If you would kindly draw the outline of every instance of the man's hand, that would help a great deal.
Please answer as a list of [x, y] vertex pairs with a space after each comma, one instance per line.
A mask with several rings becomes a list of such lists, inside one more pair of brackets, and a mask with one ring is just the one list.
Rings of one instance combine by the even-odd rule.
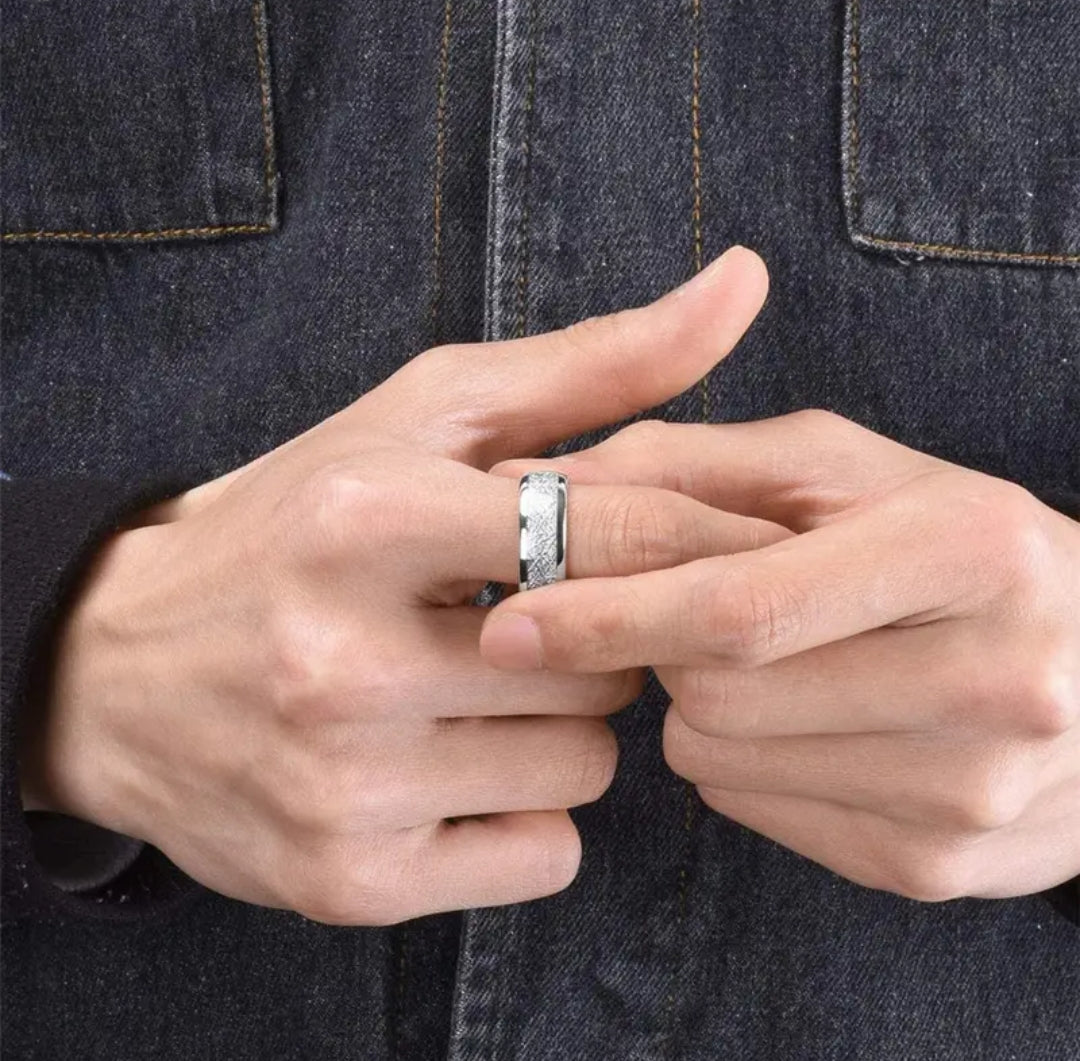
[[[1020, 487], [919, 454], [828, 413], [808, 412], [756, 423], [719, 426], [637, 424], [593, 449], [555, 463], [577, 483], [637, 483], [674, 490], [729, 511], [776, 521], [799, 533], [759, 551], [691, 562], [676, 570], [568, 583], [510, 599], [490, 615], [481, 638], [485, 658], [506, 669], [544, 666], [553, 673], [600, 674], [652, 663], [673, 699], [664, 730], [665, 755], [673, 769], [696, 784], [707, 805], [860, 883], [930, 901], [960, 896], [999, 897], [1040, 891], [1080, 873], [1080, 525], [1046, 507]], [[512, 475], [543, 462], [513, 462], [494, 470]]]
[[[477, 645], [485, 611], [470, 604], [486, 580], [517, 580], [517, 491], [514, 483], [477, 470], [510, 453], [537, 452], [566, 436], [629, 415], [685, 389], [728, 352], [759, 310], [768, 283], [760, 258], [739, 248], [687, 286], [648, 307], [516, 342], [438, 348], [421, 355], [352, 406], [257, 461], [148, 512], [142, 526], [117, 535], [103, 551], [60, 640], [54, 695], [21, 755], [26, 803], [63, 811], [153, 843], [196, 879], [227, 895], [340, 923], [385, 923], [440, 910], [525, 900], [564, 888], [578, 869], [579, 839], [565, 809], [598, 798], [612, 778], [617, 750], [603, 717], [635, 698], [641, 673], [626, 668], [595, 676], [501, 674], [483, 662]], [[648, 487], [584, 486], [575, 492], [569, 548], [577, 577], [620, 575], [777, 540], [788, 532], [767, 522], [727, 515], [684, 496]]]

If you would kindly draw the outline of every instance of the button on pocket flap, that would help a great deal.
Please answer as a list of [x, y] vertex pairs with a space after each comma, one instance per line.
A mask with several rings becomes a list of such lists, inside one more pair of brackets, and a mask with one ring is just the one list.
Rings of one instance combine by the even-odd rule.
[[901, 256], [923, 256], [1003, 263], [1080, 266], [1080, 2], [1076, 0], [848, 0], [844, 112], [844, 193], [850, 236], [858, 246]]
[[141, 241], [266, 232], [276, 227], [276, 183], [265, 0], [191, 0], [146, 4], [76, 0], [13, 0], [5, 6], [3, 38], [3, 155], [0, 182], [4, 243], [46, 240]]

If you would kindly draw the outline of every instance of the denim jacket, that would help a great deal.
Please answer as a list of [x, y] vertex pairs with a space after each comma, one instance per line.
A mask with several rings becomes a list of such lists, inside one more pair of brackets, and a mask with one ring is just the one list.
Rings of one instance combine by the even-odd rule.
[[576, 815], [586, 851], [578, 880], [554, 899], [383, 928], [334, 929], [203, 891], [147, 848], [116, 879], [79, 893], [58, 889], [44, 871], [18, 805], [13, 729], [47, 679], [49, 631], [94, 543], [138, 506], [246, 463], [326, 417], [433, 343], [536, 333], [659, 295], [734, 241], [759, 249], [772, 269], [771, 301], [739, 350], [698, 387], [658, 411], [670, 420], [741, 420], [824, 406], [920, 450], [1015, 481], [1048, 498], [1080, 494], [1080, 12], [1077, 0], [660, 0], [414, 0], [399, 4], [264, 0], [177, 0], [167, 5], [10, 0], [3, 27], [2, 236], [5, 509], [3, 557], [20, 587], [5, 594], [4, 1042], [13, 1057], [556, 1061], [606, 1059], [1072, 1061], [1080, 1056], [1080, 932], [1039, 897], [926, 905], [858, 887], [707, 810], [661, 759], [659, 686], [615, 719], [622, 760], [611, 792]]

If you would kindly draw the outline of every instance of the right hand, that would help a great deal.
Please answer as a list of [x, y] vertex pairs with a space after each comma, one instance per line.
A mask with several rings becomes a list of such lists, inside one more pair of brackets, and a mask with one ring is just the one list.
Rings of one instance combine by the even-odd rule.
[[[760, 258], [738, 248], [718, 267], [653, 305], [517, 341], [430, 349], [349, 407], [281, 447], [148, 513], [143, 524], [116, 535], [103, 549], [60, 635], [53, 693], [23, 751], [24, 789], [29, 801], [152, 842], [192, 877], [223, 894], [333, 923], [382, 924], [448, 909], [522, 901], [563, 889], [576, 875], [581, 842], [565, 809], [600, 797], [613, 776], [617, 747], [603, 716], [629, 703], [640, 691], [640, 671], [591, 676], [499, 673], [482, 662], [477, 645], [485, 610], [470, 603], [484, 582], [517, 580], [516, 483], [479, 471], [504, 458], [534, 454], [562, 438], [630, 415], [684, 390], [729, 351], [759, 310], [768, 283]], [[786, 533], [768, 522], [728, 515], [677, 493], [631, 486], [571, 486], [568, 555], [573, 577], [627, 574], [769, 543]]]

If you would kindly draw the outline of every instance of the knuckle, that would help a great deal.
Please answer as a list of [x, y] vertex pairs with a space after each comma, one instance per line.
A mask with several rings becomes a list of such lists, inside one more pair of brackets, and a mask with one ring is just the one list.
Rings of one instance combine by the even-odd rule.
[[257, 686], [261, 702], [287, 729], [315, 731], [336, 723], [401, 718], [401, 706], [415, 700], [416, 672], [409, 662], [387, 652], [371, 654], [359, 668], [350, 657], [350, 633], [339, 623], [328, 622], [325, 616], [298, 607], [282, 607], [267, 618]]
[[678, 710], [685, 724], [695, 732], [709, 736], [728, 736], [730, 709], [732, 699], [732, 683], [727, 675], [701, 668], [694, 668], [685, 671], [679, 682]]
[[581, 742], [580, 749], [561, 766], [569, 775], [569, 790], [576, 794], [576, 804], [594, 802], [606, 792], [615, 776], [617, 761], [617, 744], [613, 733], [605, 723], [599, 722], [594, 726], [590, 726], [587, 738]]
[[403, 897], [398, 889], [386, 887], [384, 883], [377, 881], [369, 867], [357, 868], [335, 850], [317, 858], [308, 860], [289, 889], [288, 905], [303, 917], [321, 923], [340, 926], [357, 925], [380, 927], [394, 924], [405, 917]]
[[616, 712], [632, 703], [640, 696], [644, 686], [644, 672], [639, 669], [632, 669], [596, 676], [589, 676], [588, 683], [583, 690], [579, 708], [574, 712], [583, 717], [605, 716]]
[[292, 778], [288, 784], [280, 786], [277, 797], [279, 814], [288, 829], [303, 843], [316, 845], [345, 833], [350, 816], [344, 788], [335, 772], [326, 769], [320, 765], [302, 771], [301, 776]]
[[453, 382], [458, 378], [462, 369], [476, 352], [475, 348], [470, 349], [466, 344], [457, 344], [451, 343], [430, 348], [415, 356], [400, 369], [399, 373], [406, 372], [422, 381], [427, 386]]
[[493, 344], [454, 343], [433, 347], [419, 354], [398, 371], [396, 377], [406, 390], [405, 406], [421, 401], [429, 419], [444, 431], [449, 431], [472, 451], [480, 453], [505, 429], [505, 395], [499, 393], [501, 373], [497, 369], [506, 356], [490, 348]]
[[1052, 740], [1063, 736], [1080, 727], [1080, 692], [1070, 671], [1064, 652], [1051, 652], [1042, 660], [1028, 665], [1017, 702], [1013, 706], [1023, 734], [1034, 739]]
[[646, 680], [646, 673], [644, 669], [637, 668], [626, 671], [620, 672], [617, 688], [619, 692], [611, 697], [609, 713], [620, 710], [635, 702], [644, 692]]
[[306, 746], [279, 747], [263, 787], [266, 801], [282, 834], [289, 837], [298, 847], [319, 851], [323, 846], [337, 843], [360, 827], [384, 824], [381, 820], [367, 821], [368, 789], [378, 790], [384, 785], [383, 772], [368, 764], [359, 770], [348, 750], [323, 748], [324, 741], [315, 741]]
[[694, 733], [683, 720], [680, 707], [673, 704], [665, 716], [662, 738], [663, 756], [670, 769], [679, 776], [691, 781], [701, 780], [698, 776], [699, 757]]
[[387, 652], [378, 654], [372, 653], [359, 668], [354, 663], [349, 669], [347, 693], [342, 697], [336, 716], [354, 720], [362, 718], [374, 721], [394, 720], [400, 725], [406, 706], [418, 702], [423, 694], [415, 666], [409, 661]]
[[658, 419], [646, 419], [632, 423], [615, 434], [605, 445], [616, 446], [635, 452], [653, 453], [665, 444], [669, 435], [670, 425]]
[[801, 431], [812, 437], [816, 437], [825, 434], [838, 434], [843, 433], [852, 434], [864, 430], [852, 421], [834, 412], [820, 408], [810, 408], [788, 414], [790, 421]]
[[575, 352], [586, 352], [594, 350], [597, 345], [606, 345], [617, 340], [624, 332], [625, 326], [620, 313], [603, 315], [593, 315], [572, 323], [555, 334]]
[[260, 695], [279, 720], [291, 725], [309, 726], [337, 720], [340, 701], [337, 691], [337, 662], [340, 634], [314, 614], [304, 609], [289, 607], [274, 611], [267, 620], [263, 643]]
[[600, 316], [592, 316], [574, 323], [550, 336], [574, 356], [585, 356], [594, 361], [599, 357], [604, 358], [607, 377], [606, 389], [628, 407], [639, 406], [638, 395], [656, 393], [655, 383], [643, 377], [643, 369], [640, 360], [605, 356], [611, 352], [633, 347], [641, 310], [630, 309]]
[[963, 480], [968, 485], [954, 493], [952, 521], [967, 540], [981, 543], [986, 569], [996, 574], [996, 588], [1011, 594], [1024, 601], [1036, 602], [1052, 577], [1053, 564], [1051, 543], [1039, 511], [1039, 505], [1028, 491], [1014, 483], [991, 479], [978, 473], [964, 473]]
[[957, 828], [964, 834], [986, 834], [1005, 828], [1018, 820], [1024, 812], [1033, 794], [1033, 787], [1027, 771], [1018, 764], [1006, 761], [979, 769], [965, 781], [961, 789], [947, 802], [946, 817], [951, 825]]
[[318, 848], [320, 844], [338, 842], [358, 829], [381, 831], [398, 828], [407, 818], [416, 802], [416, 788], [398, 773], [368, 761], [362, 770], [339, 756], [307, 755], [292, 767], [279, 762], [275, 769], [275, 782], [268, 798], [284, 831], [301, 845]]
[[[704, 601], [695, 604], [704, 622], [704, 633], [713, 652], [732, 665], [743, 668], [753, 668], [772, 661], [797, 633], [801, 620], [801, 607], [792, 589], [763, 578], [745, 569], [732, 568], [720, 579], [701, 583]], [[691, 593], [691, 602], [698, 595]]]
[[727, 807], [724, 791], [714, 786], [702, 785], [697, 785], [696, 790], [703, 803], [710, 809], [717, 813], [724, 814]]
[[609, 553], [606, 559], [613, 570], [626, 571], [642, 571], [668, 566], [674, 558], [678, 543], [669, 513], [664, 510], [652, 493], [643, 491], [621, 492], [612, 495], [602, 507], [600, 515]]
[[636, 650], [633, 626], [627, 622], [626, 603], [616, 596], [596, 600], [589, 609], [565, 615], [559, 633], [545, 642], [545, 658], [554, 667], [569, 666], [581, 655], [602, 664], [611, 657], [615, 644], [631, 651]]
[[417, 786], [403, 771], [372, 767], [367, 770], [362, 781], [357, 784], [349, 802], [351, 825], [372, 829], [390, 829], [398, 827], [408, 818], [417, 801], [418, 795]]
[[943, 844], [913, 845], [907, 849], [905, 857], [890, 868], [882, 883], [882, 888], [911, 900], [927, 903], [945, 902], [964, 896], [969, 892], [968, 873], [962, 851], [953, 845]]
[[317, 559], [339, 556], [346, 549], [351, 557], [358, 552], [396, 539], [396, 530], [402, 522], [398, 517], [401, 499], [392, 482], [381, 482], [355, 469], [331, 463], [314, 472], [302, 487], [298, 508], [306, 527], [303, 539], [308, 551]]

